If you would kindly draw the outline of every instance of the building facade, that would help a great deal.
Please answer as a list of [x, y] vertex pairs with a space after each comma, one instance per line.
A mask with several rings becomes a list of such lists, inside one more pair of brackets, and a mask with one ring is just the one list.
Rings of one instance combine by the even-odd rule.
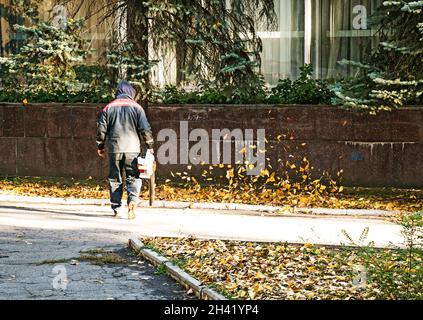
[[[347, 75], [353, 75], [353, 71], [340, 66], [337, 62], [343, 59], [359, 60], [377, 44], [377, 38], [370, 26], [370, 17], [377, 7], [382, 4], [382, 0], [274, 0], [277, 17], [277, 26], [270, 30], [263, 27], [258, 22], [257, 31], [263, 42], [262, 65], [261, 70], [267, 82], [274, 85], [280, 78], [296, 78], [299, 74], [299, 67], [310, 62], [314, 66], [316, 78], [332, 78]], [[100, 21], [99, 15], [90, 15], [84, 35], [88, 40], [91, 46], [97, 53], [97, 57], [102, 56], [112, 39], [112, 34], [116, 31], [111, 20]], [[10, 21], [17, 21], [18, 17], [11, 20], [6, 9], [11, 0], [0, 0], [1, 19], [0, 24], [0, 54], [3, 55], [19, 45], [19, 35], [10, 36]], [[157, 85], [175, 82], [176, 66], [175, 59], [172, 54], [160, 57], [161, 61], [152, 74]], [[95, 12], [96, 8], [85, 5], [79, 6], [70, 1], [67, 6], [65, 15], [76, 16], [85, 16], [87, 12]], [[41, 8], [41, 14], [44, 19], [53, 19], [58, 10], [54, 10], [54, 0], [45, 0]]]

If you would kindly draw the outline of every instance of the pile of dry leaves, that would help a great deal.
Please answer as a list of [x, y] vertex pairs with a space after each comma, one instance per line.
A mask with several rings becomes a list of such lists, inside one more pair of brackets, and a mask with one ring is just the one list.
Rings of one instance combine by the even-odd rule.
[[260, 243], [212, 240], [200, 240], [193, 238], [174, 239], [170, 238], [142, 238], [144, 245], [161, 253], [179, 265], [189, 273], [207, 285], [213, 287], [229, 297], [237, 299], [371, 299], [377, 297], [379, 290], [376, 285], [367, 282], [360, 278], [360, 272], [361, 263], [359, 257], [351, 249], [338, 249], [319, 247], [308, 244], [302, 246], [277, 243]]

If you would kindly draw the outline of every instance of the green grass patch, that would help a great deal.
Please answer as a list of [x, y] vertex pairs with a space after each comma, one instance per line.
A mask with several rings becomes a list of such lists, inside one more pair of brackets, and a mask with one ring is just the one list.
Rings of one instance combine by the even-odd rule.
[[120, 264], [124, 264], [127, 262], [123, 257], [118, 254], [101, 248], [96, 248], [98, 249], [92, 249], [84, 251], [81, 251], [81, 254], [79, 258], [82, 261], [87, 261], [93, 264], [98, 265]]

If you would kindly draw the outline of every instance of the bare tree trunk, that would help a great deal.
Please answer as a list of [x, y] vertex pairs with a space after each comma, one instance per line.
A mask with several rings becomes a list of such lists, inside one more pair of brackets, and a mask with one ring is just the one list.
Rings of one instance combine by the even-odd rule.
[[[148, 38], [149, 34], [148, 21], [148, 7], [145, 6], [142, 1], [136, 0], [126, 0], [127, 4], [127, 41], [133, 45], [134, 53], [135, 54], [142, 57], [147, 61], [149, 60], [149, 43]], [[149, 92], [151, 88], [151, 83], [149, 74], [146, 74], [143, 79], [146, 87], [144, 89], [145, 92]], [[144, 107], [147, 112], [148, 106], [148, 99], [144, 96], [141, 102], [142, 102]]]
[[185, 72], [183, 72], [186, 68], [186, 63], [187, 47], [184, 41], [179, 41], [178, 45], [176, 47], [176, 85], [179, 86], [186, 78]]

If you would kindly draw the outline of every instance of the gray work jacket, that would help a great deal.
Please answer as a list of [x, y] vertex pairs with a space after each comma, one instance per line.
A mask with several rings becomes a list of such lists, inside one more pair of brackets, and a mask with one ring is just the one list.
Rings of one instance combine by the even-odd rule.
[[146, 117], [144, 109], [137, 103], [133, 100], [128, 98], [118, 98], [107, 105], [100, 113], [97, 123], [97, 128], [96, 141], [98, 149], [103, 149], [107, 147], [109, 153], [139, 153], [141, 148], [141, 140], [145, 143], [148, 149], [153, 148], [154, 141], [150, 125]]

